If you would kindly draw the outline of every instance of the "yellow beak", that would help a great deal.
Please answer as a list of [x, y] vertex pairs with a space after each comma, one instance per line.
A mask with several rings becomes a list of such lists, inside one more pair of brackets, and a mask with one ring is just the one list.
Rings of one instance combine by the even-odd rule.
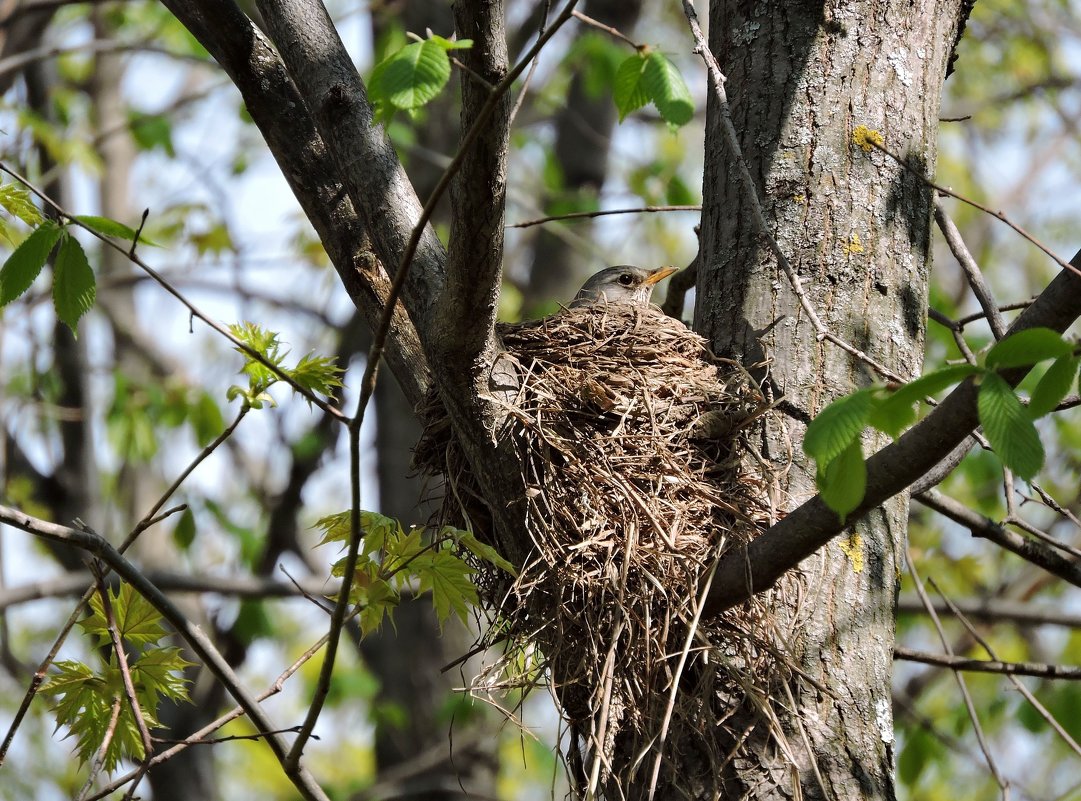
[[654, 271], [646, 278], [641, 282], [645, 285], [653, 285], [676, 272], [677, 272], [677, 268], [670, 266], [665, 266]]

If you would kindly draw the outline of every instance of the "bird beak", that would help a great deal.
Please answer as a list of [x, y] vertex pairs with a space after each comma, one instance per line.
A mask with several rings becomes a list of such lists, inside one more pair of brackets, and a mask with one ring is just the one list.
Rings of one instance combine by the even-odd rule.
[[665, 266], [651, 272], [649, 276], [642, 281], [643, 285], [654, 285], [677, 271], [677, 268], [670, 266]]

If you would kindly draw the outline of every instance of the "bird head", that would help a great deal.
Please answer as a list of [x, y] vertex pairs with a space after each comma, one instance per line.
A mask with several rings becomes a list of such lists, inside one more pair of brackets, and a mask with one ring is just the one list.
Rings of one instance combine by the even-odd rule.
[[589, 278], [579, 291], [571, 304], [572, 307], [583, 306], [603, 300], [609, 303], [628, 303], [645, 306], [649, 304], [654, 285], [676, 271], [675, 267], [667, 266], [651, 270], [634, 266], [620, 265], [603, 269]]

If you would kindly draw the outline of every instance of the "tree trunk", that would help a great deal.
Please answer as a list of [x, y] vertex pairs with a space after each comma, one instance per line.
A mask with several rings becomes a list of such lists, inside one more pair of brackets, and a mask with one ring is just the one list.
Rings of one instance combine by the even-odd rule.
[[[940, 92], [962, 8], [959, 2], [745, 3], [716, 0], [710, 4], [710, 47], [725, 71], [733, 121], [771, 231], [801, 280], [804, 294], [828, 330], [903, 378], [920, 373], [930, 252], [931, 190], [881, 151], [866, 152], [853, 144], [853, 130], [861, 125], [881, 131], [887, 146], [917, 172], [930, 176], [934, 170]], [[759, 725], [744, 756], [728, 765], [723, 781], [731, 798], [798, 798], [795, 770], [805, 799], [894, 798], [891, 681], [896, 587], [905, 545], [908, 496], [898, 496], [863, 519], [847, 539], [834, 542], [802, 564], [803, 608], [778, 610], [799, 626], [800, 635], [783, 645], [789, 660], [830, 692], [819, 692], [807, 682], [793, 684], [794, 703], [783, 697], [775, 704], [786, 745]], [[777, 463], [798, 462], [787, 474], [787, 509], [813, 494], [813, 466], [804, 464], [799, 448], [805, 422], [836, 397], [881, 376], [843, 350], [822, 339], [757, 230], [733, 154], [726, 146], [719, 99], [711, 92], [707, 113], [706, 162], [696, 325], [720, 354], [735, 356], [751, 367], [769, 359], [769, 381], [775, 394], [785, 396], [792, 414], [768, 435], [764, 450]]]

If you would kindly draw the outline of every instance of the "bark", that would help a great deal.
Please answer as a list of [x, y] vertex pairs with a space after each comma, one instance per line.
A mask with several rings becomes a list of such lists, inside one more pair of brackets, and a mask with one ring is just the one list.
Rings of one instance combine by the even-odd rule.
[[[772, 231], [803, 282], [804, 291], [829, 330], [904, 377], [918, 375], [922, 360], [932, 196], [924, 184], [880, 153], [867, 154], [852, 145], [852, 129], [861, 124], [881, 131], [890, 147], [921, 173], [933, 172], [940, 90], [958, 22], [959, 3], [930, 0], [915, 4], [877, 0], [856, 3], [744, 4], [714, 0], [710, 8], [710, 47], [726, 73], [734, 123]], [[761, 724], [750, 738], [748, 755], [731, 763], [722, 777], [730, 797], [785, 798], [798, 794], [791, 772], [796, 769], [805, 799], [894, 798], [893, 731], [890, 696], [895, 597], [907, 517], [906, 497], [900, 495], [868, 513], [846, 544], [829, 546], [803, 565], [805, 609], [777, 610], [800, 624], [801, 635], [785, 645], [789, 659], [833, 693], [832, 697], [796, 682], [794, 701], [775, 704], [791, 758], [787, 758]], [[711, 94], [707, 120], [707, 152], [696, 324], [718, 353], [734, 355], [750, 367], [771, 359], [769, 381], [793, 406], [811, 416], [838, 395], [870, 382], [870, 371], [834, 345], [821, 341], [759, 237], [723, 135], [718, 100]], [[784, 490], [795, 503], [813, 494], [813, 473], [800, 459], [801, 423], [790, 421], [769, 435], [765, 451], [779, 465], [797, 457]]]

